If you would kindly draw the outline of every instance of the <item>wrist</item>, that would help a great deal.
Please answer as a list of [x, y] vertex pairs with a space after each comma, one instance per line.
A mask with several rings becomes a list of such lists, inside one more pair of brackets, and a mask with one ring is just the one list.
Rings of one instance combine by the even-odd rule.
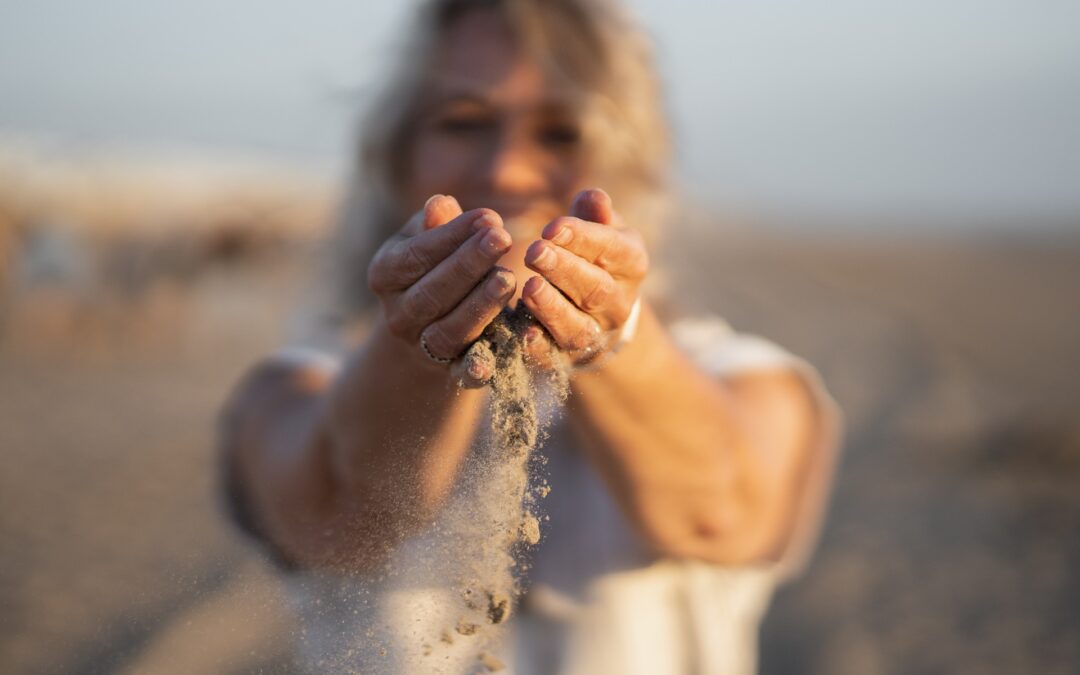
[[587, 354], [585, 358], [574, 362], [573, 369], [574, 373], [594, 371], [600, 369], [632, 342], [637, 334], [641, 316], [643, 301], [639, 295], [632, 305], [629, 315], [621, 327], [608, 333], [605, 337], [600, 348], [591, 354]]

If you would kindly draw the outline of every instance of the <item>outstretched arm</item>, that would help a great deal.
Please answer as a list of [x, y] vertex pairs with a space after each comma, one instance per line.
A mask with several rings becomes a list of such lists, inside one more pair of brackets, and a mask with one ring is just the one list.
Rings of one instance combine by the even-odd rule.
[[494, 265], [512, 242], [497, 215], [485, 209], [463, 213], [452, 198], [437, 197], [380, 250], [371, 267], [370, 284], [380, 298], [383, 310], [367, 340], [350, 355], [339, 372], [270, 360], [257, 367], [238, 388], [227, 407], [222, 425], [223, 450], [260, 533], [287, 559], [302, 566], [363, 567], [379, 560], [401, 537], [430, 520], [443, 501], [475, 433], [482, 400], [480, 390], [459, 388], [459, 374], [427, 357], [418, 344], [421, 334], [436, 355], [454, 356], [475, 339], [512, 296], [515, 284], [512, 274]]
[[791, 369], [760, 371], [722, 380], [704, 373], [677, 348], [652, 314], [646, 311], [634, 341], [598, 370], [582, 373], [572, 380], [571, 416], [593, 459], [632, 521], [654, 547], [666, 554], [731, 565], [754, 564], [778, 560], [790, 548], [804, 505], [818, 502], [825, 495], [807, 495], [816, 483], [809, 478], [829, 459], [819, 455], [828, 420], [803, 378]]
[[[620, 352], [595, 368], [573, 376], [570, 413], [593, 461], [628, 516], [649, 543], [662, 553], [728, 564], [746, 564], [776, 560], [789, 546], [804, 507], [824, 497], [808, 493], [822, 482], [809, 480], [829, 459], [819, 456], [831, 422], [802, 377], [791, 370], [775, 370], [725, 380], [710, 376], [690, 361], [675, 345], [648, 307], [644, 305], [636, 337]], [[554, 220], [531, 247], [525, 259], [538, 275], [524, 285], [523, 300], [561, 348], [578, 350], [623, 327], [649, 267], [639, 236], [621, 224], [606, 193], [591, 189], [575, 199], [571, 217]]]

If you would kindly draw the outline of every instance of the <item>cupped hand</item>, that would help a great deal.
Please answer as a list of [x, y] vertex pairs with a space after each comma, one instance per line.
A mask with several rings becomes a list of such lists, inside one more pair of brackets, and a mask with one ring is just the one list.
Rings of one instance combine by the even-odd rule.
[[[544, 228], [541, 239], [533, 243], [526, 252], [525, 261], [529, 268], [539, 273], [525, 282], [522, 295], [523, 302], [545, 329], [553, 342], [576, 362], [591, 361], [614, 343], [610, 336], [617, 336], [630, 315], [649, 267], [649, 259], [641, 234], [624, 225], [614, 210], [609, 196], [603, 190], [591, 189], [579, 193], [574, 199], [569, 216], [557, 218]], [[539, 360], [544, 361], [545, 340], [530, 340], [530, 353]]]
[[424, 355], [420, 343], [421, 335], [433, 357], [455, 360], [483, 331], [513, 296], [517, 283], [512, 272], [495, 264], [511, 248], [512, 240], [499, 215], [490, 209], [476, 209], [463, 213], [455, 198], [437, 194], [396, 234], [384, 243], [376, 254], [368, 270], [368, 282], [371, 290], [380, 298], [386, 326], [393, 335], [414, 347], [417, 357], [434, 366], [436, 362]]

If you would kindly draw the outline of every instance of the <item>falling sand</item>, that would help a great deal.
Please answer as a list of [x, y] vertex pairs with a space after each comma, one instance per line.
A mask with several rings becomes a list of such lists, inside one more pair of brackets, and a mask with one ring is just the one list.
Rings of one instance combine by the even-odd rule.
[[[506, 458], [527, 457], [536, 447], [540, 424], [532, 374], [527, 365], [521, 337], [526, 328], [536, 320], [525, 310], [507, 311], [500, 314], [489, 326], [481, 338], [471, 346], [465, 356], [466, 367], [471, 369], [470, 362], [483, 362], [486, 370], [494, 373], [490, 385], [492, 390], [491, 407], [491, 434], [496, 453]], [[559, 361], [551, 371], [551, 382], [560, 400], [565, 398], [568, 388], [568, 367]]]
[[490, 374], [489, 424], [463, 465], [455, 489], [434, 524], [426, 532], [401, 544], [382, 575], [365, 582], [363, 590], [345, 599], [337, 611], [361, 617], [365, 626], [357, 640], [338, 650], [340, 658], [326, 665], [343, 672], [430, 673], [468, 673], [500, 670], [506, 657], [505, 628], [521, 590], [520, 581], [527, 572], [530, 547], [540, 542], [539, 500], [551, 489], [546, 484], [530, 485], [530, 476], [543, 461], [533, 453], [543, 438], [545, 413], [566, 398], [569, 368], [560, 353], [555, 367], [541, 371], [529, 367], [522, 340], [526, 328], [536, 321], [525, 310], [503, 311], [464, 356], [466, 368], [479, 365]]
[[[478, 625], [463, 617], [459, 622], [457, 632], [463, 634], [462, 625], [492, 627], [503, 623], [509, 618], [513, 601], [520, 589], [515, 580], [514, 567], [524, 574], [524, 549], [540, 542], [540, 522], [530, 510], [550, 488], [544, 485], [529, 491], [529, 464], [542, 433], [534, 372], [528, 366], [522, 340], [526, 328], [535, 321], [527, 311], [507, 311], [499, 315], [479, 340], [472, 345], [464, 357], [467, 370], [481, 364], [483, 372], [491, 372], [490, 425], [487, 454], [481, 470], [472, 477], [480, 479], [473, 506], [485, 507], [494, 527], [487, 542], [470, 553], [476, 557], [467, 564], [479, 573], [459, 588], [467, 617], [482, 616]], [[562, 360], [549, 370], [549, 393], [561, 402], [568, 393], [568, 367]], [[501, 661], [489, 652], [481, 650], [476, 658], [488, 670], [502, 669]]]

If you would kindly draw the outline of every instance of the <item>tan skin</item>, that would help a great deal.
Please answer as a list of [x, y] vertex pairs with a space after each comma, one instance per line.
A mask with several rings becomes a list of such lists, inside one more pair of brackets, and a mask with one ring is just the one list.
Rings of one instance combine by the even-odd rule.
[[[240, 386], [225, 415], [224, 440], [265, 534], [297, 565], [358, 570], [379, 562], [395, 543], [435, 517], [475, 436], [487, 392], [479, 386], [489, 373], [468, 373], [430, 361], [417, 346], [422, 333], [434, 354], [450, 357], [460, 354], [502, 308], [521, 301], [547, 329], [527, 335], [532, 360], [542, 363], [552, 341], [564, 350], [580, 349], [623, 327], [650, 265], [640, 236], [623, 224], [606, 192], [581, 189], [588, 177], [571, 98], [517, 50], [498, 17], [480, 9], [462, 16], [448, 31], [425, 112], [413, 136], [407, 200], [424, 207], [380, 249], [369, 271], [370, 284], [383, 308], [367, 340], [352, 352], [339, 374], [267, 361]], [[633, 340], [598, 368], [572, 376], [568, 414], [589, 458], [643, 539], [660, 553], [733, 566], [776, 560], [791, 542], [823, 425], [822, 414], [800, 376], [782, 369], [721, 380], [704, 374], [677, 349], [647, 304]]]

